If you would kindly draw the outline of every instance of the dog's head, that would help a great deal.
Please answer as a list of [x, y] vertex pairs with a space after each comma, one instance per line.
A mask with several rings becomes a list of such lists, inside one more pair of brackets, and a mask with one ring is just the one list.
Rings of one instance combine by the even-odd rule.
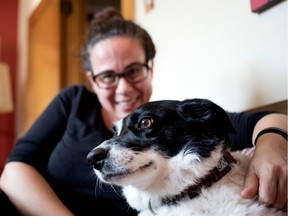
[[92, 164], [97, 175], [102, 181], [119, 185], [133, 185], [137, 187], [146, 188], [151, 184], [156, 185], [155, 181], [163, 181], [163, 178], [167, 178], [171, 172], [170, 165], [174, 170], [178, 166], [191, 166], [191, 160], [199, 161], [199, 158], [207, 158], [217, 149], [229, 149], [230, 145], [227, 136], [228, 133], [234, 133], [235, 131], [225, 111], [220, 107], [211, 101], [204, 99], [192, 99], [183, 101], [167, 100], [150, 102], [143, 105], [136, 109], [129, 115], [115, 125], [115, 136], [111, 139], [105, 141], [90, 152], [87, 157], [88, 161]]

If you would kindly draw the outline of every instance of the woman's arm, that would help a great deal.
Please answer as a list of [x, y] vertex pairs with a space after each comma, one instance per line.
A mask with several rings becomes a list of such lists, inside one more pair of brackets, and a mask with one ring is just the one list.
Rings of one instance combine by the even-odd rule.
[[69, 216], [73, 215], [65, 206], [60, 200], [46, 181], [35, 169], [35, 168], [27, 164], [20, 162], [10, 162], [6, 164], [6, 165], [1, 176], [0, 181], [0, 188], [6, 193], [13, 204], [17, 209], [21, 215], [26, 215], [53, 216], [57, 215], [62, 216]]
[[[250, 162], [249, 168], [241, 195], [244, 198], [252, 198], [258, 194], [259, 201], [264, 203], [281, 209], [287, 207], [287, 140], [279, 134], [273, 133], [266, 133], [261, 135], [257, 141], [254, 154]], [[287, 131], [287, 115], [273, 113], [275, 114], [269, 114], [261, 118], [254, 127], [252, 138], [252, 142], [254, 143], [256, 137], [261, 130], [271, 127], [276, 127]]]
[[65, 130], [71, 110], [76, 88], [70, 88], [64, 90], [54, 98], [44, 111], [36, 120], [30, 128], [17, 142], [7, 160], [0, 180], [0, 188], [4, 191], [18, 211], [24, 215], [72, 215], [72, 214], [59, 199], [45, 178], [43, 177], [47, 175], [47, 165], [53, 150], [60, 140], [61, 140]]

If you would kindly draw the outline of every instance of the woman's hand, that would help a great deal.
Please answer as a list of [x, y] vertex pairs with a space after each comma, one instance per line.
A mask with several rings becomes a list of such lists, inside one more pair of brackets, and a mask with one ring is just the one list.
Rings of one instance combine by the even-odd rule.
[[[257, 196], [260, 203], [264, 203], [269, 206], [271, 205], [277, 208], [287, 210], [287, 140], [278, 134], [272, 133], [266, 133], [259, 137], [256, 145], [254, 154], [251, 159], [245, 181], [244, 188], [241, 193], [242, 198], [251, 198]], [[261, 118], [255, 127], [253, 135], [253, 142], [259, 132], [265, 128], [270, 127], [278, 127], [287, 131], [287, 116], [279, 114], [271, 114]]]

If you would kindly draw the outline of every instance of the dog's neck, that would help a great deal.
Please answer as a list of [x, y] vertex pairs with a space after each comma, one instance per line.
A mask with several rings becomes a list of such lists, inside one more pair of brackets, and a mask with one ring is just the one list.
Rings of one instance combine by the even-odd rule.
[[207, 175], [200, 179], [199, 180], [197, 184], [192, 185], [184, 190], [180, 194], [162, 199], [162, 204], [167, 205], [171, 205], [175, 204], [179, 201], [185, 199], [183, 198], [188, 198], [192, 199], [200, 194], [202, 188], [207, 188], [211, 186], [214, 183], [218, 181], [224, 176], [231, 170], [231, 165], [232, 163], [236, 163], [236, 161], [230, 153], [231, 152], [225, 151], [223, 155], [220, 159], [216, 167], [210, 171]]

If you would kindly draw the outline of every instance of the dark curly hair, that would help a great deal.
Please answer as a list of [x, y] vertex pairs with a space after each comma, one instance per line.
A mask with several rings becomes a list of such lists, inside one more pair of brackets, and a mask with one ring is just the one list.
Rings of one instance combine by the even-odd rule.
[[132, 21], [124, 19], [118, 10], [111, 7], [107, 7], [95, 14], [90, 23], [86, 36], [85, 41], [82, 47], [81, 51], [81, 55], [84, 71], [92, 71], [90, 60], [90, 53], [95, 44], [99, 42], [104, 39], [115, 36], [127, 36], [135, 39], [139, 41], [143, 48], [145, 52], [146, 58], [146, 62], [154, 58], [156, 53], [155, 46], [150, 36], [147, 31]]

